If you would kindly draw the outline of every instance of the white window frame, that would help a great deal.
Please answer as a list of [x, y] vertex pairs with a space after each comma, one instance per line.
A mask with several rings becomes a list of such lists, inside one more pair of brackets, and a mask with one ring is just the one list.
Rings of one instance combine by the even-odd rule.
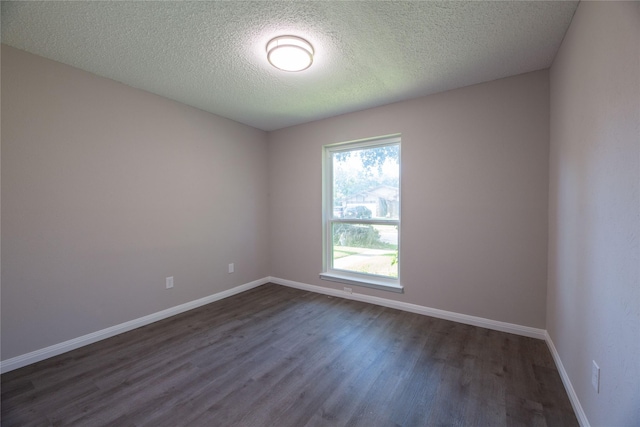
[[[398, 219], [356, 219], [334, 218], [333, 193], [333, 153], [391, 145], [398, 145], [399, 151], [399, 165], [401, 169], [401, 134], [394, 134], [385, 136], [326, 145], [323, 148], [323, 187], [322, 191], [323, 205], [322, 225], [323, 229], [323, 271], [320, 275], [320, 279], [351, 285], [360, 286], [394, 292], [403, 293], [403, 287], [400, 281], [401, 244], [400, 237], [402, 203], [401, 188], [401, 172], [399, 179], [399, 190], [400, 198]], [[333, 223], [343, 223], [395, 225], [398, 227], [398, 278], [384, 276], [334, 269], [332, 265], [332, 250], [333, 244], [332, 227]]]

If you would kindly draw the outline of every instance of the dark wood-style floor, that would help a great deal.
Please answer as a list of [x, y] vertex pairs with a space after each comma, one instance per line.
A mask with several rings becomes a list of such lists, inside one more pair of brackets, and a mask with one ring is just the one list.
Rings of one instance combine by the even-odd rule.
[[96, 426], [368, 426], [572, 426], [578, 423], [549, 352], [543, 341], [461, 324], [359, 302], [269, 284], [165, 320], [2, 375], [2, 426], [61, 425]]

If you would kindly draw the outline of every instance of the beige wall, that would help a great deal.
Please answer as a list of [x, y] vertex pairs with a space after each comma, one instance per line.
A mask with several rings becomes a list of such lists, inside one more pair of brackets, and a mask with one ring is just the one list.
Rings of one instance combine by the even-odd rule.
[[[549, 240], [549, 270], [547, 328], [589, 421], [592, 426], [640, 426], [640, 50], [640, 3], [598, 2], [581, 2], [550, 72], [551, 98], [550, 225]], [[591, 361], [595, 359], [601, 369], [601, 389], [598, 395], [591, 385]]]
[[[265, 132], [36, 56], [2, 46], [2, 360], [7, 359], [212, 294], [267, 276], [267, 145]], [[166, 276], [175, 276], [175, 289], [165, 290]], [[227, 274], [227, 263], [235, 262], [236, 273]]]
[[321, 209], [322, 145], [395, 133], [402, 133], [402, 227], [401, 280], [406, 292], [402, 295], [356, 287], [356, 292], [537, 328], [545, 328], [549, 130], [548, 72], [544, 70], [306, 124], [269, 133], [270, 205], [270, 263], [272, 276], [342, 290], [342, 285], [318, 279], [322, 268]]

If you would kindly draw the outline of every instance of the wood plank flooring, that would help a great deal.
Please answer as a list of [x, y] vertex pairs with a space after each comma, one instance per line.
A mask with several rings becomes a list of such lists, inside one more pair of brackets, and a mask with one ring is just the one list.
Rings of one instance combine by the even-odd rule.
[[248, 426], [578, 426], [577, 421], [545, 342], [364, 303], [268, 284], [258, 288], [5, 374], [1, 378], [2, 395], [1, 426]]

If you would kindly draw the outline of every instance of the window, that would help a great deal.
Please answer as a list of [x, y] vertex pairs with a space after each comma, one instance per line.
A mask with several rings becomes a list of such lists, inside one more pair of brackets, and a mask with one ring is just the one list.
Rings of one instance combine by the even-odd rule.
[[326, 280], [393, 291], [403, 292], [399, 280], [400, 244], [399, 240], [400, 220], [400, 135], [325, 146], [324, 150], [323, 225], [324, 247], [323, 272], [320, 277]]

